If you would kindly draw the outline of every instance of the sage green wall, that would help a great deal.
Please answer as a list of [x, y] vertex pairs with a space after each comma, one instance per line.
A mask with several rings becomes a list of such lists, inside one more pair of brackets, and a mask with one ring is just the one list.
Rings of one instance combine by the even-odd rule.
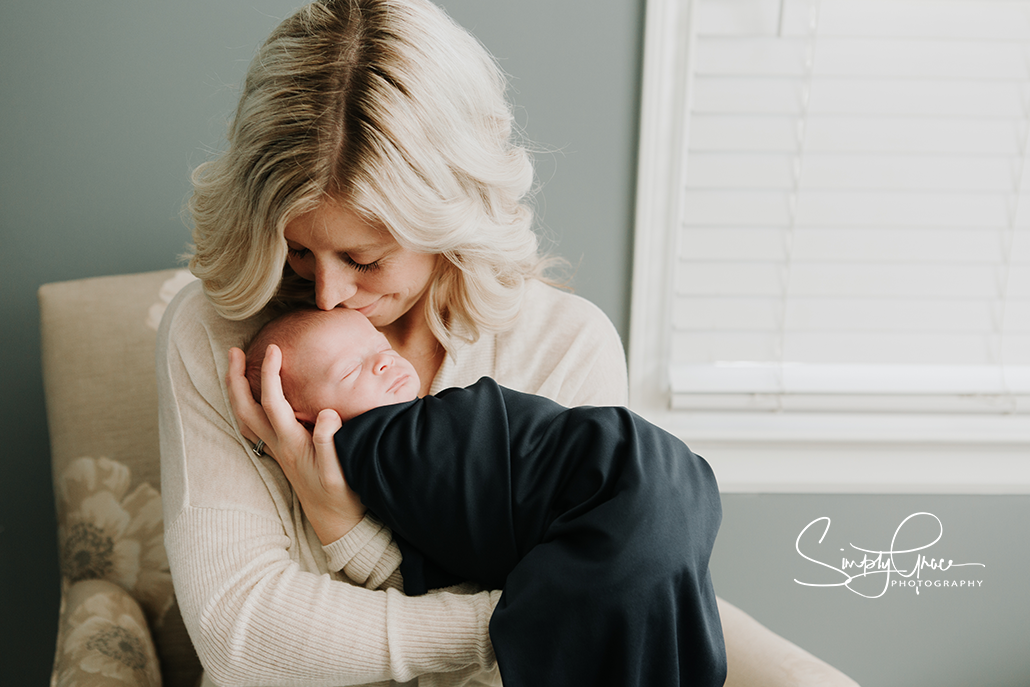
[[[294, 4], [275, 0], [178, 0], [174, 2], [38, 0], [0, 4], [0, 402], [0, 433], [4, 447], [0, 465], [0, 684], [45, 684], [52, 656], [58, 596], [55, 526], [38, 349], [37, 287], [44, 282], [175, 266], [189, 235], [178, 213], [188, 192], [187, 173], [220, 143], [238, 84], [257, 44]], [[1030, 685], [1030, 592], [1025, 585], [1030, 564], [1030, 498], [984, 497], [729, 495], [724, 497], [724, 522], [712, 564], [717, 591], [789, 638], [839, 666], [867, 685]], [[445, 0], [442, 4], [492, 50], [512, 77], [519, 121], [533, 140], [552, 151], [539, 157], [542, 229], [576, 267], [573, 285], [607, 312], [626, 336], [644, 0]], [[984, 589], [951, 596], [890, 592], [880, 599], [865, 599], [844, 590], [801, 587], [792, 580], [811, 571], [792, 549], [801, 527], [819, 516], [833, 517], [833, 534], [884, 548], [901, 519], [922, 509], [937, 514], [946, 534], [935, 555], [984, 563]]]

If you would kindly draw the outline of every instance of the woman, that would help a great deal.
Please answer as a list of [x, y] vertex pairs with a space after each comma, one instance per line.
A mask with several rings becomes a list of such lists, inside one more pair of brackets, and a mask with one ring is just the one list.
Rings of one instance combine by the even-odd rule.
[[[599, 309], [540, 281], [547, 261], [539, 255], [527, 201], [533, 173], [526, 151], [513, 141], [511, 113], [499, 69], [476, 41], [426, 0], [326, 0], [304, 8], [277, 28], [252, 63], [224, 155], [196, 170], [191, 208], [195, 226], [191, 268], [204, 286], [184, 289], [163, 319], [158, 354], [166, 544], [182, 615], [210, 678], [218, 685], [361, 684], [418, 679], [418, 685], [498, 684], [487, 625], [500, 592], [462, 587], [411, 598], [400, 593], [399, 554], [389, 532], [365, 512], [343, 481], [329, 439], [340, 423], [334, 412], [322, 412], [312, 437], [296, 422], [281, 396], [268, 391], [260, 406], [249, 397], [239, 347], [275, 309], [306, 300], [324, 308], [357, 308], [417, 367], [426, 394], [491, 376], [506, 386], [549, 397], [565, 405], [626, 403], [626, 369], [618, 335]], [[773, 635], [728, 605], [721, 605], [729, 652], [730, 678], [777, 684], [783, 670], [810, 671], [822, 685], [835, 671]], [[750, 657], [734, 662], [740, 645], [761, 665], [758, 681]]]

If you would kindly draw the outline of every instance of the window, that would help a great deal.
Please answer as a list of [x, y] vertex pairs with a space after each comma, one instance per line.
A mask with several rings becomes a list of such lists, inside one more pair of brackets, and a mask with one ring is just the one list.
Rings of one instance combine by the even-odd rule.
[[726, 490], [1030, 492], [1030, 2], [1019, 0], [649, 0], [630, 350], [631, 406], [707, 454]]

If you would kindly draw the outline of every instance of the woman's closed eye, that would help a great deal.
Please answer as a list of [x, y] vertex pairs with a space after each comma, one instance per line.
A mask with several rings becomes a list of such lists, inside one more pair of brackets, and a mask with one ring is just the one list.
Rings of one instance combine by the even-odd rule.
[[[367, 263], [359, 262], [355, 260], [347, 253], [342, 253], [341, 258], [347, 265], [359, 272], [366, 272], [379, 269], [381, 265], [381, 258]], [[309, 255], [310, 251], [305, 248], [297, 248], [288, 246], [288, 256], [297, 260], [303, 259]]]
[[380, 260], [376, 260], [368, 263], [360, 263], [354, 260], [348, 255], [344, 254], [344, 260], [353, 268], [359, 272], [365, 272], [379, 269], [380, 265]]
[[297, 259], [301, 259], [306, 257], [309, 252], [307, 248], [296, 248], [288, 246], [288, 256]]

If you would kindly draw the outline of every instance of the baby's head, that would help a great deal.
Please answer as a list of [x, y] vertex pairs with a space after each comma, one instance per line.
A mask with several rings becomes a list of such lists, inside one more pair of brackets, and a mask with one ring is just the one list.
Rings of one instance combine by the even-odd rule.
[[373, 327], [365, 316], [354, 310], [338, 308], [332, 310], [302, 309], [291, 311], [267, 323], [254, 337], [245, 351], [247, 360], [246, 375], [255, 399], [260, 400], [260, 370], [268, 345], [275, 344], [282, 350], [281, 380], [284, 394], [299, 421], [311, 426], [322, 409], [334, 409], [344, 422], [373, 408], [414, 400], [420, 389], [420, 380], [413, 366], [392, 349], [385, 336]]

